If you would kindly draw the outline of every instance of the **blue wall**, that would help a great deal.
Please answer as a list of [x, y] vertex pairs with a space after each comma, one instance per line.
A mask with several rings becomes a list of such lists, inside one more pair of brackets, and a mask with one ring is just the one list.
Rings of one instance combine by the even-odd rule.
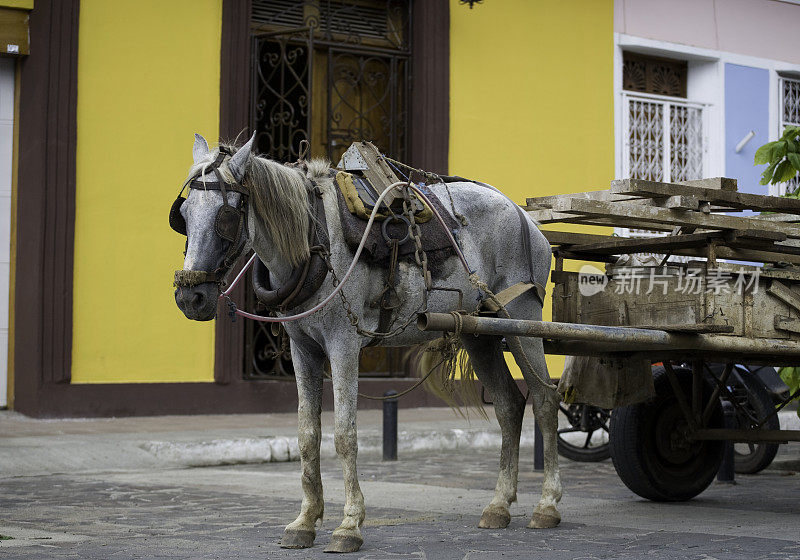
[[[753, 160], [756, 149], [769, 141], [769, 70], [731, 64], [725, 64], [725, 93], [726, 167], [725, 176], [738, 179], [738, 191], [768, 195], [768, 186], [758, 185], [763, 166], [753, 166]], [[741, 152], [735, 153], [735, 147], [752, 129], [757, 134], [749, 141]]]

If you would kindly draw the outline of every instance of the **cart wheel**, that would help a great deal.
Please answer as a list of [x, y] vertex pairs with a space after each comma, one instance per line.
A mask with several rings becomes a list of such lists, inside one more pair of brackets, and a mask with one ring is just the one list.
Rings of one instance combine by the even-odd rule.
[[560, 455], [571, 460], [581, 462], [598, 462], [610, 458], [608, 427], [611, 411], [594, 406], [581, 404], [572, 404], [568, 405], [560, 404], [559, 409], [559, 424], [557, 446]]
[[[714, 479], [723, 458], [723, 441], [691, 441], [685, 437], [688, 427], [663, 366], [653, 367], [656, 396], [650, 401], [616, 409], [610, 423], [610, 446], [612, 461], [619, 476], [626, 486], [641, 497], [656, 501], [683, 501], [691, 499], [707, 488]], [[691, 401], [692, 373], [690, 369], [673, 367], [687, 400]], [[723, 421], [721, 405], [717, 400], [708, 427], [722, 427]], [[704, 403], [709, 399], [712, 391], [710, 384], [707, 380], [704, 384]]]
[[[740, 375], [742, 385], [737, 384], [732, 387], [733, 396], [742, 407], [747, 410], [757, 419], [762, 419], [774, 410], [772, 399], [765, 386], [747, 372]], [[741, 474], [754, 474], [761, 471], [771, 464], [779, 449], [779, 444], [759, 443], [734, 443], [735, 459], [735, 472]], [[749, 429], [752, 421], [737, 410], [737, 420], [739, 429]], [[780, 430], [780, 420], [776, 414], [765, 425], [765, 429]]]

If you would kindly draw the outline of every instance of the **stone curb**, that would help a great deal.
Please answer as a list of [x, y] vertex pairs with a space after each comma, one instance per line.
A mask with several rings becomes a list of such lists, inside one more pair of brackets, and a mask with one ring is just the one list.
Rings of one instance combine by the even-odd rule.
[[[152, 441], [143, 443], [139, 447], [149, 453], [159, 462], [167, 465], [191, 467], [220, 465], [298, 461], [300, 457], [297, 437], [270, 436], [258, 438], [219, 439], [210, 441], [184, 442]], [[501, 442], [500, 430], [478, 429], [454, 429], [399, 431], [398, 436], [398, 451], [402, 453], [466, 449], [499, 449]], [[359, 436], [359, 454], [377, 454], [382, 452], [382, 434], [371, 431]], [[769, 468], [781, 470], [800, 470], [800, 460], [793, 458], [782, 459], [778, 457]], [[321, 443], [321, 456], [328, 458], [337, 456], [332, 434], [324, 434]], [[794, 412], [781, 412], [781, 422], [783, 429], [800, 429], [800, 420]], [[521, 446], [533, 446], [533, 432], [526, 429], [521, 436]]]
[[[152, 441], [143, 443], [139, 447], [152, 455], [157, 461], [166, 465], [191, 467], [236, 464], [298, 461], [300, 457], [297, 438], [283, 437], [264, 437], [256, 438], [217, 439], [209, 441], [187, 442]], [[402, 431], [398, 433], [398, 451], [407, 453], [424, 451], [487, 448], [500, 449], [501, 437], [499, 431], [481, 429], [467, 430], [462, 428], [437, 431]], [[373, 454], [382, 452], [382, 434], [367, 433], [359, 437], [359, 453]], [[323, 435], [321, 446], [321, 457], [335, 457], [336, 453], [332, 434]], [[521, 445], [533, 445], [533, 436], [522, 435]]]

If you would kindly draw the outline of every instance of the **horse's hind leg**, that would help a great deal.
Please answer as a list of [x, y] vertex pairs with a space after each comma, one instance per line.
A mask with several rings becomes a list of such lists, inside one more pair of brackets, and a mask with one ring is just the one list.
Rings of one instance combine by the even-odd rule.
[[506, 364], [498, 337], [483, 337], [477, 338], [470, 336], [462, 339], [463, 343], [469, 354], [472, 365], [478, 377], [489, 393], [494, 404], [495, 412], [501, 429], [502, 439], [500, 459], [500, 469], [493, 499], [483, 512], [479, 524], [480, 528], [506, 528], [510, 522], [509, 506], [516, 498], [518, 475], [519, 444], [525, 404], [525, 399], [513, 379]]
[[344, 518], [339, 527], [334, 531], [326, 552], [356, 552], [363, 543], [360, 527], [365, 517], [365, 507], [363, 495], [360, 489], [357, 471], [357, 453], [358, 449], [356, 420], [357, 406], [359, 339], [354, 339], [352, 346], [345, 343], [335, 345], [336, 351], [331, 353], [330, 359], [334, 394], [335, 417], [334, 438], [335, 447], [343, 468], [345, 496]]
[[[545, 358], [542, 339], [536, 338], [518, 337], [520, 347], [510, 342], [509, 346], [517, 363], [522, 371], [531, 392], [532, 404], [536, 422], [543, 436], [544, 468], [544, 478], [541, 498], [534, 510], [529, 528], [552, 528], [559, 524], [561, 518], [556, 506], [562, 497], [562, 490], [559, 471], [557, 447], [558, 405], [559, 400], [556, 390], [544, 387], [538, 380], [550, 381]], [[538, 376], [539, 380], [532, 377]]]
[[324, 510], [323, 490], [321, 478], [320, 463], [322, 382], [324, 358], [320, 350], [304, 348], [292, 342], [292, 358], [295, 371], [299, 399], [298, 414], [298, 441], [300, 453], [302, 475], [301, 482], [304, 495], [300, 513], [296, 520], [286, 527], [281, 543], [282, 548], [307, 548], [313, 546], [316, 533], [316, 521], [322, 518]]

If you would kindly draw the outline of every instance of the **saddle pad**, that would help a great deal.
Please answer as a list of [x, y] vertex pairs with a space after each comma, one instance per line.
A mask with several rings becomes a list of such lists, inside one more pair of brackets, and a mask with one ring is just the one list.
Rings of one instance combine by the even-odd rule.
[[[374, 207], [374, 203], [380, 194], [372, 186], [366, 178], [357, 177], [350, 173], [340, 171], [336, 173], [335, 182], [344, 198], [349, 211], [361, 219], [368, 220]], [[428, 205], [422, 202], [424, 208], [415, 214], [415, 221], [419, 224], [427, 222], [432, 218], [433, 214]], [[382, 210], [376, 215], [376, 219], [383, 219], [389, 216], [388, 211]]]
[[[437, 219], [433, 219], [419, 225], [423, 249], [427, 253], [429, 270], [432, 276], [436, 277], [441, 266], [447, 258], [455, 254], [446, 234]], [[385, 240], [382, 233], [383, 220], [376, 219], [368, 235], [361, 257], [364, 262], [388, 267], [390, 259], [390, 246]], [[337, 188], [336, 192], [343, 235], [346, 242], [353, 251], [357, 249], [366, 228], [367, 221], [360, 218], [351, 213], [341, 190]], [[448, 228], [457, 240], [458, 224], [445, 209], [439, 199], [432, 193], [425, 193], [431, 203], [442, 217]], [[404, 222], [390, 222], [386, 228], [387, 234], [394, 239], [406, 238], [408, 228]], [[401, 258], [414, 262], [415, 242], [410, 238], [399, 246], [399, 254]]]

